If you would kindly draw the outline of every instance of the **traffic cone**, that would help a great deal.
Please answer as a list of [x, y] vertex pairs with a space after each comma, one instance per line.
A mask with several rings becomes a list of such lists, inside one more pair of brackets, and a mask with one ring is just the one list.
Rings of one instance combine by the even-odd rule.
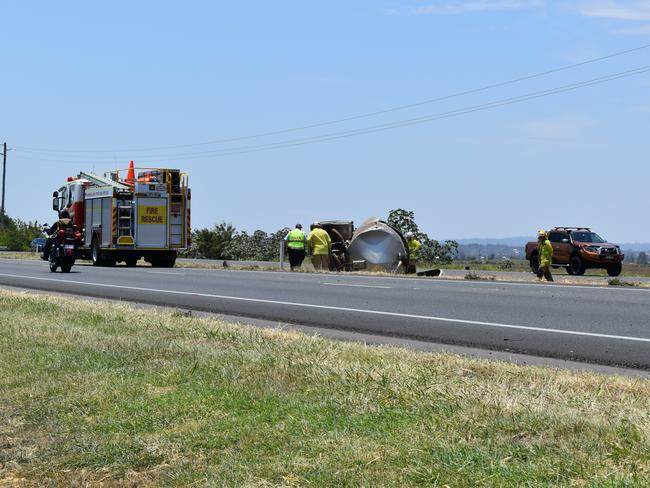
[[134, 167], [134, 163], [132, 159], [130, 162], [127, 175], [125, 182], [129, 184], [134, 185], [135, 181]]

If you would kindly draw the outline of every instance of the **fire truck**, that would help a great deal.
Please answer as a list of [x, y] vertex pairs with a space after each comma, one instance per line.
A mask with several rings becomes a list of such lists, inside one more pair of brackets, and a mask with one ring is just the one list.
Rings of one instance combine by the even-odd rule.
[[136, 169], [131, 161], [126, 178], [120, 179], [120, 170], [105, 173], [104, 176], [81, 172], [76, 176], [68, 177], [65, 184], [53, 193], [53, 210], [67, 209], [73, 222], [82, 233], [82, 242], [77, 251], [78, 258], [91, 260], [95, 266], [113, 266], [118, 262], [123, 262], [128, 266], [134, 266], [141, 257], [155, 267], [174, 267], [178, 250], [186, 249], [190, 244], [190, 208], [191, 192], [188, 186], [188, 176], [177, 169], [149, 168]]

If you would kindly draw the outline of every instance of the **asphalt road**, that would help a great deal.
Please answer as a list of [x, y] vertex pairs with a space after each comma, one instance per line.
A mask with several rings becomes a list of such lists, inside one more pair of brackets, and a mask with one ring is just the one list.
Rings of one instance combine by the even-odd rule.
[[[443, 269], [444, 276], [455, 278], [462, 278], [470, 271], [486, 277], [494, 277], [502, 281], [523, 281], [534, 282], [537, 278], [532, 272], [510, 271], [491, 271], [455, 269]], [[588, 270], [584, 276], [569, 275], [564, 268], [555, 268], [551, 270], [556, 281], [564, 282], [607, 285], [611, 277], [607, 276], [596, 275], [593, 270]], [[280, 268], [279, 262], [261, 261], [240, 261], [228, 260], [226, 267], [236, 267], [253, 266], [275, 268]], [[196, 265], [207, 264], [222, 266], [224, 261], [220, 260], [178, 258], [177, 263], [198, 264]], [[620, 276], [619, 280], [637, 283], [650, 283], [650, 277], [630, 276]], [[313, 270], [307, 258], [303, 264], [306, 269]], [[285, 269], [289, 267], [288, 262], [285, 262]], [[420, 272], [431, 267], [423, 267]]]
[[200, 310], [218, 313], [450, 344], [650, 370], [650, 289], [493, 282], [482, 282], [320, 274], [194, 269], [183, 268], [167, 269], [144, 267], [97, 268], [83, 264], [75, 265], [71, 274], [50, 273], [46, 263], [40, 261], [0, 260], [0, 284]]

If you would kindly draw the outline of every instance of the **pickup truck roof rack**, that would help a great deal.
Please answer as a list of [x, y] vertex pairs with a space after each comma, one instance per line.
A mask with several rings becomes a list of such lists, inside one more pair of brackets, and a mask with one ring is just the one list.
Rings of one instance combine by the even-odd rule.
[[562, 226], [564, 227], [555, 227], [551, 230], [554, 231], [567, 231], [569, 232], [575, 230], [579, 230], [584, 231], [591, 232], [591, 228], [587, 227], [566, 227]]

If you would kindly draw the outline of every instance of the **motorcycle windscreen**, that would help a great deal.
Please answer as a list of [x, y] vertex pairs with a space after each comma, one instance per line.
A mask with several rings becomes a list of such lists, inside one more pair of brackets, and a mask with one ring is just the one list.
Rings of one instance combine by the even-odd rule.
[[149, 248], [156, 249], [168, 247], [168, 199], [165, 197], [138, 197], [136, 203], [136, 246], [139, 248]]

